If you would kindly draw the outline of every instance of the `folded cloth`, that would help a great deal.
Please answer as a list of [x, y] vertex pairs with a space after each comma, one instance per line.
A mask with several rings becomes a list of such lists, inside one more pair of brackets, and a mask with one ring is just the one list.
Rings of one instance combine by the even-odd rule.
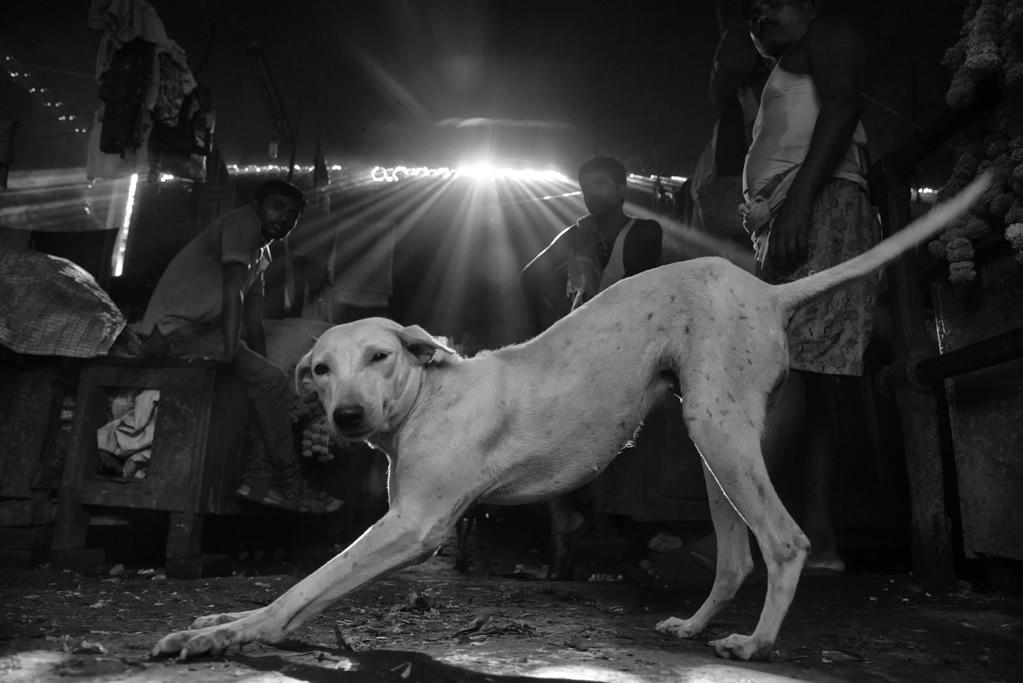
[[97, 430], [97, 444], [98, 448], [120, 458], [126, 458], [123, 468], [123, 475], [143, 478], [142, 468], [149, 461], [155, 430], [157, 408], [159, 401], [160, 391], [155, 389], [146, 389], [135, 396], [132, 408]]
[[17, 353], [37, 355], [51, 355], [84, 358], [106, 355], [125, 326], [126, 320], [118, 308], [87, 271], [68, 260], [35, 251], [0, 244], [0, 344]]
[[155, 421], [160, 391], [153, 389], [142, 390], [135, 398], [133, 408], [101, 427], [97, 431], [97, 446], [115, 455], [124, 457], [152, 445], [155, 426]]

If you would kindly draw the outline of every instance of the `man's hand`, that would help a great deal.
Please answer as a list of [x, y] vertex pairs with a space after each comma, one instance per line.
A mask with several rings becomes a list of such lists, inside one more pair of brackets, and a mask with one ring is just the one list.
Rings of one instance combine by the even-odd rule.
[[771, 224], [767, 258], [770, 264], [780, 273], [788, 273], [794, 270], [808, 258], [808, 236], [812, 213], [812, 205], [805, 202], [791, 201], [786, 197]]

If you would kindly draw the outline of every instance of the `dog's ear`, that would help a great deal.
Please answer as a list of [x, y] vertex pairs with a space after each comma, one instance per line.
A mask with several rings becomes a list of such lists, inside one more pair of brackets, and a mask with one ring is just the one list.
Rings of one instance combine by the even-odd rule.
[[455, 351], [442, 343], [417, 325], [409, 325], [395, 332], [404, 347], [414, 356], [418, 364], [425, 364], [435, 360], [438, 351], [454, 359], [458, 359], [458, 355]]
[[295, 367], [295, 386], [297, 394], [301, 397], [307, 396], [315, 390], [312, 379], [311, 362], [312, 351], [308, 351], [300, 360]]

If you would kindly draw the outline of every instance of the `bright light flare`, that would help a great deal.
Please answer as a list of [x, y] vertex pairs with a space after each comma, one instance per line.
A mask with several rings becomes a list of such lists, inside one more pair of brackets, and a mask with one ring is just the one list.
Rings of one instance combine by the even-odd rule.
[[419, 167], [397, 166], [392, 167], [374, 166], [369, 173], [370, 179], [375, 182], [396, 182], [408, 179], [438, 178], [442, 179], [465, 178], [477, 181], [507, 180], [553, 182], [572, 182], [567, 176], [556, 170], [519, 169], [504, 167], [497, 167], [487, 161], [474, 164], [464, 165], [454, 169], [447, 167]]
[[134, 206], [138, 180], [139, 175], [135, 172], [130, 178], [122, 223], [116, 239], [113, 251], [113, 276], [118, 277], [122, 275], [129, 233]]

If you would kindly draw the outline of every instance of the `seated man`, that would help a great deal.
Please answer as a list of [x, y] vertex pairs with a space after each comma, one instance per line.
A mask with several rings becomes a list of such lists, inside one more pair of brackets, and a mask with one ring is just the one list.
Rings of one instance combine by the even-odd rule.
[[[662, 230], [658, 221], [631, 217], [624, 212], [627, 180], [625, 167], [620, 161], [607, 157], [596, 157], [580, 166], [578, 177], [588, 215], [559, 233], [551, 243], [522, 270], [520, 286], [532, 319], [532, 333], [537, 334], [614, 283], [624, 278], [658, 266], [661, 258]], [[556, 579], [571, 578], [573, 547], [585, 530], [585, 518], [562, 497], [548, 501], [553, 545], [549, 576]]]
[[160, 279], [141, 322], [134, 327], [142, 339], [146, 357], [174, 357], [201, 356], [215, 359], [231, 367], [244, 383], [254, 407], [262, 443], [250, 457], [237, 494], [246, 500], [300, 512], [322, 514], [338, 510], [343, 502], [308, 486], [302, 475], [296, 452], [289, 411], [290, 385], [282, 370], [267, 359], [262, 315], [265, 271], [270, 261], [269, 243], [285, 237], [294, 228], [306, 202], [300, 189], [282, 180], [269, 180], [260, 187], [254, 202], [218, 217], [176, 255]]

